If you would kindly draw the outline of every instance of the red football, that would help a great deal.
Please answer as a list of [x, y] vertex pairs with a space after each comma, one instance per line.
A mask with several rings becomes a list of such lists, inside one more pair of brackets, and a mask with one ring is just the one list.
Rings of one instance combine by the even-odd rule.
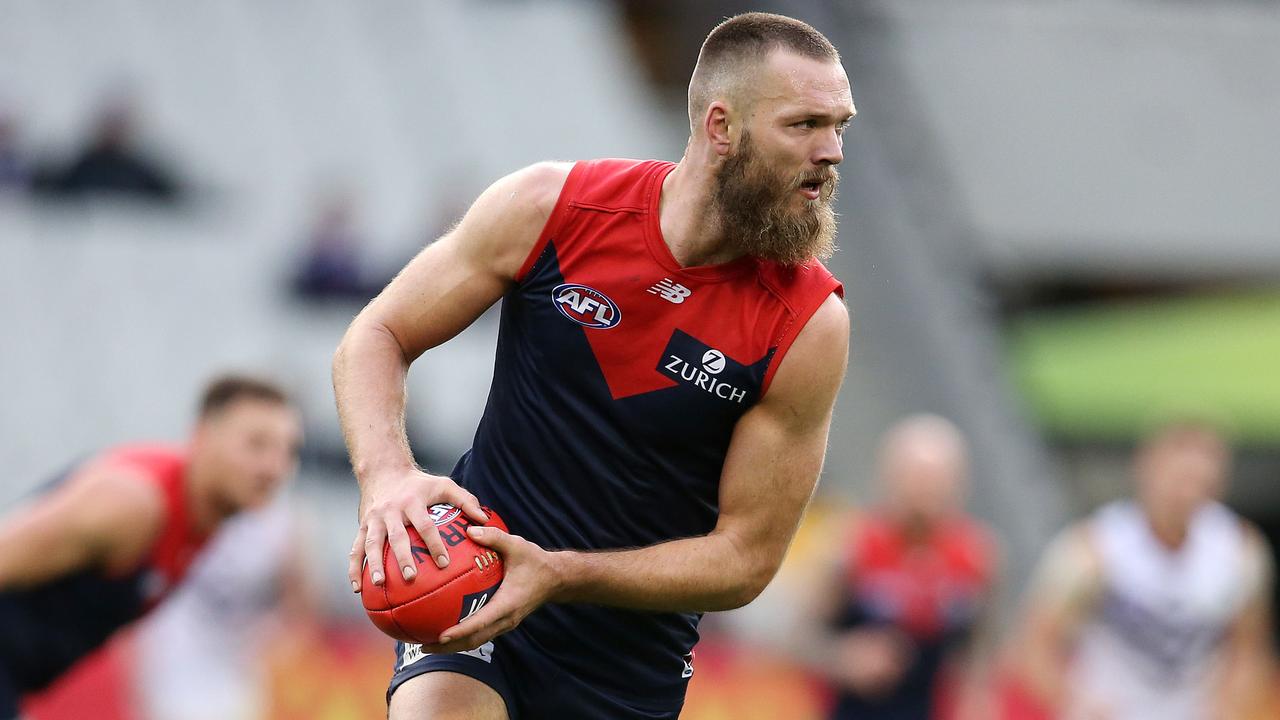
[[[428, 644], [437, 642], [441, 632], [473, 613], [493, 597], [503, 578], [503, 568], [500, 556], [494, 551], [476, 543], [468, 537], [467, 530], [473, 523], [459, 509], [447, 504], [435, 504], [429, 512], [448, 550], [450, 563], [443, 569], [437, 567], [421, 537], [411, 525], [407, 529], [417, 573], [412, 581], [405, 581], [388, 544], [384, 547], [383, 560], [384, 586], [374, 586], [370, 576], [370, 565], [366, 562], [361, 592], [363, 606], [373, 623], [386, 634], [401, 641]], [[486, 525], [508, 530], [505, 524], [490, 508], [483, 508], [489, 519]]]

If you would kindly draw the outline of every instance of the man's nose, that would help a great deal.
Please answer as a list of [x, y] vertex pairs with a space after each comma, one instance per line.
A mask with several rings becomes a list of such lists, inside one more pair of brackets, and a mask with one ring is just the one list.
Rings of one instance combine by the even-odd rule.
[[838, 165], [843, 159], [842, 138], [833, 127], [821, 134], [821, 139], [815, 150], [812, 160], [816, 165]]

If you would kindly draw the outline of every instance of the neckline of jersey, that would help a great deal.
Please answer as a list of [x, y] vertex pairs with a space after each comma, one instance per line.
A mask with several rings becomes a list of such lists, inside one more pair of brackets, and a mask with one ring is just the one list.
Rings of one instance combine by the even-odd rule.
[[666, 242], [661, 229], [660, 208], [662, 185], [666, 177], [677, 167], [677, 163], [659, 162], [649, 180], [646, 199], [649, 216], [645, 225], [646, 244], [654, 260], [665, 269], [673, 273], [692, 279], [704, 281], [718, 281], [734, 278], [752, 270], [755, 266], [755, 258], [745, 255], [723, 264], [683, 267], [675, 258]]

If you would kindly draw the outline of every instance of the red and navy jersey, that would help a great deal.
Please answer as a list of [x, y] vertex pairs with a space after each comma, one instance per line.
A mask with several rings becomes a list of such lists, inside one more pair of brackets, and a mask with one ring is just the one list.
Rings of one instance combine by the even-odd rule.
[[146, 557], [135, 567], [119, 573], [108, 573], [99, 568], [91, 568], [35, 587], [0, 592], [0, 673], [7, 671], [18, 688], [24, 692], [42, 688], [81, 658], [102, 644], [113, 632], [146, 613], [163, 599], [180, 582], [204, 539], [192, 530], [188, 517], [185, 492], [186, 454], [183, 450], [157, 445], [131, 445], [111, 449], [83, 463], [46, 486], [48, 490], [75, 476], [79, 468], [109, 466], [126, 468], [150, 480], [164, 497], [165, 515], [163, 525]]
[[[790, 268], [749, 256], [717, 266], [681, 268], [663, 239], [658, 215], [662, 183], [675, 164], [657, 161], [599, 160], [577, 163], [570, 172], [554, 210], [503, 303], [494, 381], [472, 449], [459, 463], [453, 476], [506, 518], [511, 530], [547, 548], [610, 549], [638, 547], [711, 532], [717, 520], [719, 478], [736, 423], [766, 392], [790, 345], [818, 307], [842, 286], [818, 261]], [[697, 614], [649, 613], [582, 605], [556, 605], [535, 612], [521, 626], [526, 637], [558, 658], [565, 669], [601, 684], [682, 696], [687, 655], [696, 641]]]
[[845, 691], [839, 695], [832, 717], [841, 720], [880, 716], [891, 720], [930, 717], [939, 688], [938, 681], [948, 653], [969, 637], [994, 579], [994, 544], [988, 531], [978, 523], [960, 515], [940, 522], [925, 538], [910, 538], [902, 526], [885, 515], [869, 515], [856, 523], [846, 541], [844, 573], [845, 603], [835, 628], [890, 627], [900, 631], [912, 646], [912, 660], [900, 682], [887, 692], [871, 697], [861, 697]]

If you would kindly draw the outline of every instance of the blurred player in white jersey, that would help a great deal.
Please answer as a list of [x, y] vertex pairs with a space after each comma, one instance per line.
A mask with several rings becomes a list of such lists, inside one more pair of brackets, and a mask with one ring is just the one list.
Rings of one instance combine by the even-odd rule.
[[142, 717], [154, 720], [258, 720], [268, 716], [267, 653], [271, 644], [310, 627], [314, 601], [299, 550], [300, 527], [285, 495], [271, 504], [230, 520], [193, 569], [185, 587], [140, 628], [135, 646], [138, 696]]
[[1271, 610], [1272, 569], [1268, 544], [1255, 528], [1218, 502], [1231, 466], [1230, 450], [1220, 436], [1208, 426], [1188, 422], [1164, 426], [1142, 445], [1135, 458], [1136, 497], [1102, 506], [1096, 513], [1064, 531], [1047, 550], [1032, 586], [1026, 624], [1015, 645], [1016, 666], [1028, 688], [1063, 720], [1223, 720], [1251, 717], [1272, 679]]

